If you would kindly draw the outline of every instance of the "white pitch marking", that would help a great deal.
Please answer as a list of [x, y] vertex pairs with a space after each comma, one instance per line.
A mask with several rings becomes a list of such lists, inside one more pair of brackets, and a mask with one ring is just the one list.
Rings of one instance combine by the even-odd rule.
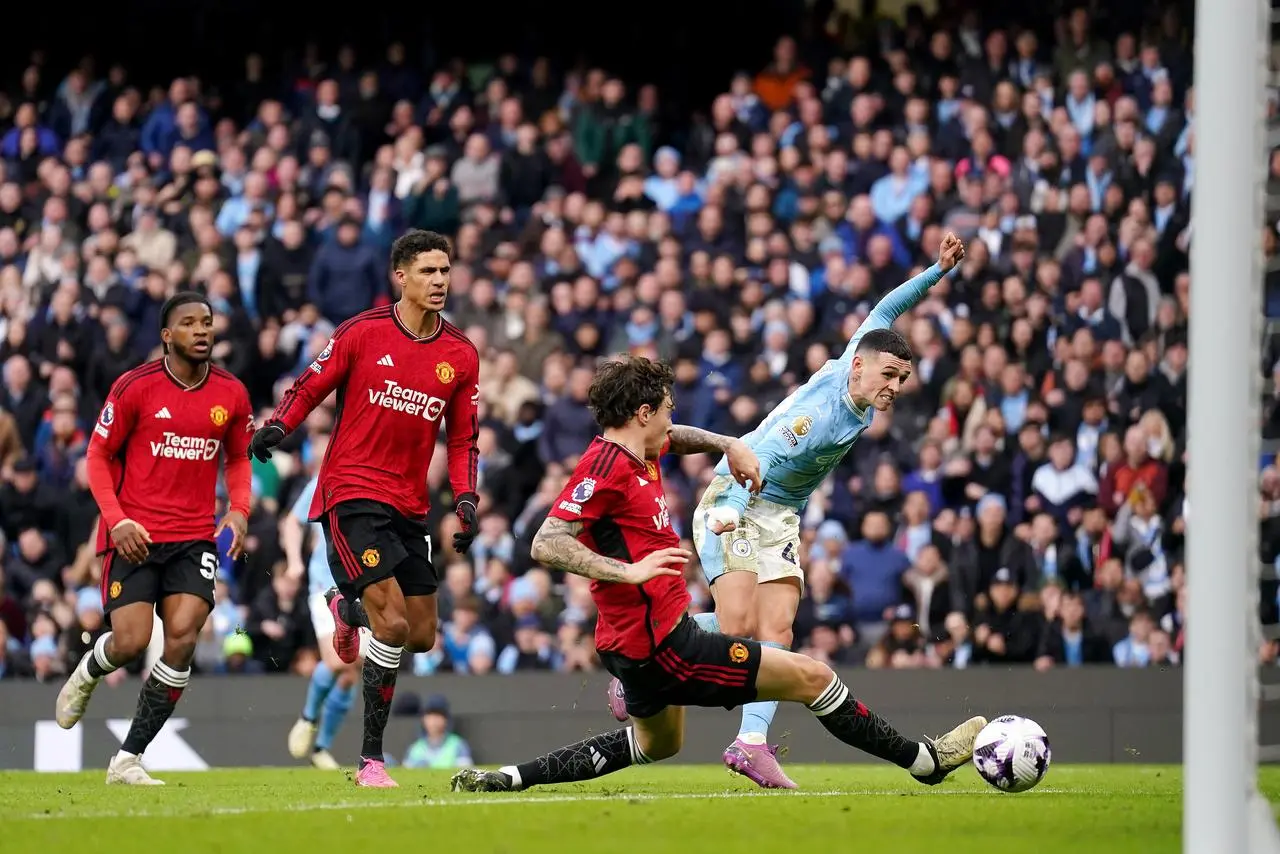
[[[883, 791], [751, 792], [674, 793], [666, 794], [644, 793], [625, 794], [527, 795], [497, 793], [486, 797], [431, 798], [403, 801], [348, 801], [325, 803], [235, 807], [219, 807], [204, 809], [188, 806], [171, 810], [137, 810], [58, 813], [34, 813], [16, 818], [20, 820], [79, 820], [83, 819], [224, 816], [275, 813], [295, 813], [421, 807], [433, 808], [448, 807], [535, 805], [548, 803], [639, 802], [654, 802], [684, 800], [727, 800], [769, 798], [795, 798], [878, 797], [991, 796], [999, 794], [993, 790], [949, 790], [912, 792], [900, 790]], [[1044, 794], [1069, 794], [1072, 790], [1039, 788], [1036, 792]]]

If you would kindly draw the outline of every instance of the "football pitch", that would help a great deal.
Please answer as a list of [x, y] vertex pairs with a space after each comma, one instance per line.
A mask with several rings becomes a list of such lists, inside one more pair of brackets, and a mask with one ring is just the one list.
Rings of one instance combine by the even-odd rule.
[[[1040, 786], [1027, 794], [1009, 795], [992, 790], [967, 766], [938, 788], [921, 787], [896, 768], [865, 765], [791, 765], [787, 769], [805, 790], [795, 793], [762, 791], [720, 767], [672, 765], [629, 770], [597, 782], [508, 794], [453, 794], [448, 789], [449, 772], [391, 770], [402, 787], [394, 790], [356, 790], [348, 772], [255, 769], [159, 774], [169, 785], [152, 788], [105, 787], [101, 771], [72, 774], [0, 773], [0, 852], [115, 852], [137, 848], [146, 852], [312, 854], [333, 851], [455, 851], [467, 854], [532, 854], [576, 852], [734, 852], [738, 854], [934, 851], [953, 853], [1178, 852], [1181, 820], [1181, 769], [1176, 766], [1070, 766], [1053, 766]], [[1263, 768], [1259, 785], [1273, 802], [1280, 802], [1280, 768]]]

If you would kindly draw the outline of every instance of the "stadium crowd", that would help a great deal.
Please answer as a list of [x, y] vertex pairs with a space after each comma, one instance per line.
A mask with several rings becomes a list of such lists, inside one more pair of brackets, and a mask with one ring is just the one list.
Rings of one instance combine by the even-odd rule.
[[[262, 414], [326, 343], [336, 324], [391, 297], [389, 243], [407, 227], [429, 228], [455, 237], [450, 314], [482, 352], [482, 532], [466, 558], [449, 552], [452, 518], [441, 449], [431, 472], [443, 626], [435, 651], [413, 658], [415, 673], [592, 669], [592, 606], [584, 578], [558, 578], [530, 562], [529, 541], [596, 428], [584, 402], [596, 358], [624, 350], [674, 362], [678, 421], [740, 436], [844, 344], [879, 296], [932, 261], [944, 230], [968, 242], [964, 265], [903, 322], [919, 363], [894, 412], [881, 414], [804, 513], [807, 590], [795, 628], [795, 648], [832, 662], [880, 667], [959, 667], [989, 664], [1162, 666], [1178, 664], [1186, 613], [1180, 548], [1188, 511], [1184, 485], [1189, 219], [1195, 150], [1189, 36], [1175, 9], [1123, 31], [1072, 10], [1049, 33], [973, 16], [931, 21], [913, 7], [903, 21], [872, 24], [835, 15], [822, 29], [822, 51], [783, 36], [763, 70], [736, 74], [703, 115], [672, 118], [654, 86], [633, 86], [599, 68], [556, 70], [545, 58], [416, 69], [399, 43], [375, 60], [345, 48], [280, 76], [252, 54], [239, 81], [173, 80], [166, 89], [136, 84], [123, 66], [30, 67], [0, 97], [0, 532], [0, 678], [59, 679], [104, 629], [83, 450], [106, 393], [119, 374], [158, 354], [158, 306], [178, 287], [206, 290], [218, 315], [216, 360], [244, 381]], [[278, 524], [318, 463], [312, 446], [333, 420], [321, 409], [269, 464], [257, 464], [249, 556], [223, 566], [195, 665], [204, 672], [307, 671], [316, 658], [303, 578], [282, 552]], [[672, 520], [683, 531], [715, 460], [694, 456], [665, 463]], [[1264, 472], [1264, 533], [1280, 512], [1280, 470]], [[712, 607], [696, 563], [687, 576], [697, 606]], [[1280, 552], [1280, 536], [1263, 539], [1266, 560]]]

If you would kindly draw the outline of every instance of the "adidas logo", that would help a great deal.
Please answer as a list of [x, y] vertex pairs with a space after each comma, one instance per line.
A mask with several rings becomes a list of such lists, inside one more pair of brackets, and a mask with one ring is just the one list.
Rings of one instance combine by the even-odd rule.
[[648, 481], [641, 477], [637, 476], [637, 479], [640, 486], [643, 487], [648, 485]]
[[158, 419], [171, 419], [172, 417], [170, 412], [167, 407], [163, 407], [155, 413], [154, 417]]
[[381, 366], [388, 367], [395, 367], [394, 363], [390, 355], [388, 353], [378, 360], [377, 364]]

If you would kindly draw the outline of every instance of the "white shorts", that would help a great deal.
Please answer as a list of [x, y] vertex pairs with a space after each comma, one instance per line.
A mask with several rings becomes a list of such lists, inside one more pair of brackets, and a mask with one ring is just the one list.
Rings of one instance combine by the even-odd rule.
[[[325, 643], [325, 639], [333, 636], [336, 631], [336, 625], [325, 598], [324, 592], [316, 592], [309, 596], [308, 605], [315, 634], [318, 642]], [[370, 631], [364, 628], [359, 628], [360, 646], [360, 653], [362, 657], [367, 647]]]
[[755, 573], [759, 584], [787, 578], [803, 579], [803, 572], [799, 564], [800, 542], [800, 517], [796, 509], [752, 496], [740, 523], [735, 531], [717, 535], [706, 531], [706, 512], [719, 501], [733, 481], [729, 476], [717, 476], [708, 487], [693, 515], [692, 536], [706, 580], [710, 584], [726, 572], [747, 571]]

